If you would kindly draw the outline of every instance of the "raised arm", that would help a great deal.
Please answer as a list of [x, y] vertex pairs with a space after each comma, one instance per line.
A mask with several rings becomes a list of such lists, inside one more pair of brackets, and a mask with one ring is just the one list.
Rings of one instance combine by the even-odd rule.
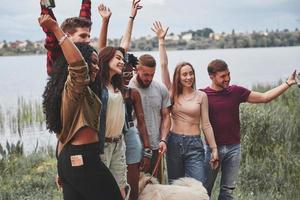
[[99, 35], [98, 46], [99, 50], [100, 50], [105, 47], [106, 47], [107, 39], [107, 34], [109, 21], [112, 14], [111, 10], [103, 4], [100, 4], [98, 7], [98, 11], [100, 15], [102, 18], [102, 23]]
[[172, 84], [170, 78], [170, 76], [168, 68], [168, 59], [166, 51], [165, 42], [165, 37], [167, 33], [169, 28], [163, 28], [161, 23], [159, 21], [155, 21], [155, 23], [153, 23], [153, 27], [151, 28], [156, 34], [158, 39], [159, 47], [160, 62], [161, 68], [161, 75], [162, 81], [167, 88], [169, 92], [170, 96], [171, 94]]
[[294, 71], [289, 77], [287, 80], [280, 85], [270, 90], [263, 93], [259, 92], [251, 91], [251, 92], [247, 100], [247, 102], [252, 103], [267, 103], [271, 101], [282, 94], [283, 93], [291, 86], [295, 84], [296, 84], [296, 71]]
[[91, 0], [82, 0], [81, 8], [80, 10], [79, 17], [81, 17], [91, 20]]
[[132, 2], [131, 13], [129, 17], [129, 19], [125, 33], [121, 40], [121, 42], [120, 47], [124, 48], [126, 52], [130, 49], [129, 48], [131, 40], [132, 31], [133, 27], [133, 23], [138, 11], [139, 10], [143, 7], [139, 4], [141, 0], [133, 0]]
[[47, 14], [45, 15], [41, 15], [38, 20], [41, 27], [44, 28], [48, 29], [49, 31], [53, 32], [57, 40], [59, 41], [60, 45], [61, 48], [66, 59], [69, 64], [76, 63], [84, 60], [80, 52], [74, 44], [61, 29], [55, 20], [53, 20], [51, 16]]
[[[47, 58], [46, 62], [47, 74], [50, 76], [52, 74], [53, 70], [53, 66], [56, 59], [62, 55], [62, 52], [57, 40], [55, 36], [52, 31], [51, 32], [48, 28], [42, 27], [42, 28], [46, 35], [45, 42], [45, 44], [44, 45], [47, 51]], [[44, 15], [48, 14], [52, 19], [56, 21], [56, 19], [52, 10], [52, 9], [47, 8], [43, 5], [42, 4], [43, 1], [42, 0], [40, 1], [41, 11], [41, 15]]]

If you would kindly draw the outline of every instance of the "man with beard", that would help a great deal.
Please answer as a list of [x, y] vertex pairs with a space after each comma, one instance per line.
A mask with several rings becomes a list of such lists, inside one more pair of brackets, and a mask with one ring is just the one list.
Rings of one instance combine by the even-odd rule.
[[218, 149], [219, 161], [220, 164], [218, 168], [214, 169], [209, 167], [210, 153], [210, 148], [206, 148], [206, 159], [207, 179], [205, 186], [210, 196], [216, 178], [220, 169], [221, 171], [220, 190], [218, 200], [229, 200], [233, 199], [233, 191], [234, 191], [240, 164], [240, 130], [239, 107], [240, 103], [246, 102], [251, 103], [268, 103], [286, 91], [291, 86], [295, 84], [296, 71], [293, 72], [287, 80], [280, 85], [270, 90], [263, 93], [259, 92], [251, 91], [243, 87], [235, 85], [229, 85], [230, 81], [230, 72], [226, 63], [222, 60], [217, 59], [210, 62], [207, 69], [210, 79], [212, 80], [211, 85], [203, 90], [208, 95], [209, 111], [209, 117], [213, 130]]
[[139, 92], [141, 96], [142, 102], [142, 106], [144, 111], [146, 126], [147, 128], [152, 151], [152, 155], [150, 167], [150, 173], [152, 173], [159, 155], [159, 153], [165, 153], [167, 149], [166, 142], [167, 144], [167, 135], [169, 132], [171, 122], [170, 119], [168, 107], [171, 105], [170, 99], [167, 88], [164, 85], [152, 80], [155, 74], [156, 64], [155, 58], [148, 54], [145, 54], [139, 57], [139, 63], [137, 67], [137, 73], [131, 80], [128, 87], [136, 88]]

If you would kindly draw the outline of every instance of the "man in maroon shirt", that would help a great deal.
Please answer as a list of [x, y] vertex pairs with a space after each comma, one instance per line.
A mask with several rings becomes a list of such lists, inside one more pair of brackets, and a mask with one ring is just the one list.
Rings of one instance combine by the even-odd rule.
[[[62, 24], [62, 28], [64, 32], [66, 32], [73, 42], [88, 43], [90, 42], [90, 32], [92, 23], [91, 20], [91, 0], [82, 0], [82, 2], [79, 17], [67, 18]], [[56, 38], [54, 34], [50, 31], [45, 28], [42, 29], [46, 33], [45, 46], [47, 50], [47, 70], [48, 76], [52, 74], [54, 62], [62, 55], [62, 51]], [[44, 6], [41, 0], [41, 14], [49, 14], [56, 22], [56, 19], [52, 10], [52, 9], [48, 8]]]
[[218, 153], [220, 161], [220, 164], [218, 168], [214, 170], [209, 167], [209, 161], [210, 155], [209, 148], [206, 148], [207, 178], [205, 185], [210, 196], [216, 178], [219, 171], [221, 168], [221, 175], [220, 190], [218, 200], [224, 200], [233, 199], [233, 191], [235, 188], [240, 162], [240, 130], [239, 107], [240, 103], [246, 102], [251, 103], [266, 103], [271, 101], [286, 91], [291, 86], [295, 84], [296, 71], [284, 82], [280, 85], [266, 92], [262, 93], [248, 90], [246, 88], [234, 85], [229, 86], [230, 80], [230, 72], [226, 63], [222, 60], [217, 59], [209, 63], [207, 70], [212, 81], [210, 86], [202, 90], [207, 93], [209, 105], [209, 118], [214, 132], [215, 138], [218, 148]]

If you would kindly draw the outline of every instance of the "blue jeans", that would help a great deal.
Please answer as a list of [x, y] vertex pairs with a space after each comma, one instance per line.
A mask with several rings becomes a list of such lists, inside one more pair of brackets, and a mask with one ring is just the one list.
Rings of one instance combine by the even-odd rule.
[[205, 146], [205, 160], [207, 179], [204, 185], [205, 185], [209, 196], [211, 196], [211, 192], [213, 188], [218, 173], [221, 168], [221, 173], [220, 190], [218, 200], [229, 200], [233, 199], [233, 192], [235, 188], [239, 170], [240, 164], [240, 160], [241, 152], [240, 154], [241, 147], [240, 149], [240, 144], [234, 144], [232, 145], [218, 145], [218, 152], [220, 163], [219, 167], [215, 170], [211, 169], [209, 162], [211, 155], [211, 151], [208, 145]]
[[204, 183], [204, 175], [205, 167], [204, 162], [205, 156], [203, 144], [200, 135], [194, 136], [190, 136], [182, 135], [170, 132], [168, 140], [167, 151], [166, 160], [167, 158], [167, 165], [169, 182], [177, 179], [183, 177], [191, 177], [196, 179]]

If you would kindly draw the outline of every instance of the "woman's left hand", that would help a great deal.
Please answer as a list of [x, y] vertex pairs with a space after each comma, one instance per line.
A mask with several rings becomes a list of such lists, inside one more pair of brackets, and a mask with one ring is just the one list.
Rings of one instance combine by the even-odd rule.
[[213, 148], [211, 153], [211, 157], [210, 164], [212, 169], [216, 169], [219, 165], [219, 161], [218, 152], [217, 148]]

